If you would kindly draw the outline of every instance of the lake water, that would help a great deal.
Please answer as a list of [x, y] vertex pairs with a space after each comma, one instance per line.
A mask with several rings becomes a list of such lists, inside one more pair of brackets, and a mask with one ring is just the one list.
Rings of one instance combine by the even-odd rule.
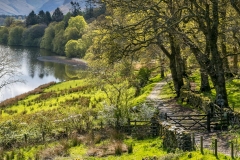
[[[7, 87], [1, 89], [0, 92], [0, 101], [16, 96], [34, 89], [40, 85], [48, 83], [53, 81], [58, 82], [59, 82], [71, 79], [70, 76], [72, 77], [77, 70], [82, 70], [83, 68], [76, 67], [58, 63], [50, 62], [39, 61], [36, 57], [43, 56], [48, 56], [55, 55], [49, 51], [37, 48], [12, 47], [0, 45], [0, 54], [4, 53], [3, 52], [7, 53], [11, 55], [12, 59], [16, 59], [19, 62], [20, 66], [17, 70], [22, 74], [16, 78], [21, 79], [25, 81], [25, 83], [18, 83], [12, 84]], [[0, 78], [0, 82], [1, 84], [1, 80]]]

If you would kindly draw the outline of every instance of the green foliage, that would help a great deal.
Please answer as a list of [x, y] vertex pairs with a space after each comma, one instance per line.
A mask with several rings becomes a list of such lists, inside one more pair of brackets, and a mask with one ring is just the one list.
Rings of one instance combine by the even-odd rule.
[[59, 22], [63, 20], [64, 16], [62, 11], [58, 8], [57, 7], [53, 13], [52, 17], [52, 21], [54, 21]]
[[68, 22], [68, 27], [66, 28], [69, 28], [76, 27], [79, 33], [80, 38], [81, 36], [84, 32], [87, 26], [87, 24], [83, 16], [77, 16], [75, 17], [71, 17]]
[[151, 73], [150, 69], [146, 67], [142, 67], [142, 69], [141, 67], [138, 73], [137, 77], [139, 81], [139, 86], [142, 87], [143, 87], [148, 83]]
[[80, 39], [78, 40], [72, 40], [68, 41], [65, 47], [65, 52], [67, 57], [71, 58], [72, 57], [77, 57], [81, 58], [84, 57], [85, 53], [85, 49], [84, 42]]
[[53, 39], [52, 44], [53, 46], [52, 51], [60, 55], [64, 55], [65, 47], [65, 43], [66, 45], [67, 41], [64, 35], [65, 24], [62, 20], [61, 22], [59, 22], [54, 25], [54, 29], [55, 35]]
[[64, 37], [65, 36], [67, 40], [76, 40], [80, 38], [79, 33], [79, 32], [76, 27], [67, 27], [64, 33]]
[[48, 25], [52, 20], [50, 12], [47, 11], [46, 13], [42, 10], [40, 11], [39, 12], [37, 16], [37, 20], [38, 24], [44, 24]]
[[0, 44], [7, 44], [8, 43], [8, 39], [9, 31], [7, 27], [0, 27]]
[[52, 21], [52, 19], [51, 15], [49, 11], [46, 11], [46, 16], [45, 19], [46, 17], [45, 22], [47, 25]]
[[82, 14], [81, 9], [79, 2], [74, 2], [72, 1], [70, 2], [71, 6], [71, 15], [74, 17]]
[[55, 36], [53, 40], [53, 52], [54, 52], [60, 55], [64, 55], [65, 45], [67, 41], [66, 40], [64, 36], [64, 30], [60, 30]]
[[19, 26], [11, 28], [9, 32], [8, 45], [21, 45], [22, 43], [22, 35], [24, 31], [24, 28], [22, 27], [17, 27]]
[[229, 106], [237, 112], [240, 112], [240, 99], [238, 98], [240, 95], [239, 91], [240, 83], [240, 79], [234, 79], [227, 81], [226, 87], [227, 89], [229, 102]]
[[31, 11], [27, 17], [26, 18], [26, 26], [28, 27], [29, 26], [36, 25], [38, 23], [38, 19], [37, 16], [34, 11]]
[[23, 40], [22, 42], [23, 46], [33, 46], [38, 47], [40, 46], [41, 38], [43, 37], [44, 33], [44, 32], [47, 27], [48, 26], [40, 24], [38, 25], [34, 25], [27, 29], [23, 32]]
[[55, 32], [54, 27], [55, 23], [51, 23], [45, 30], [44, 35], [42, 38], [40, 45], [40, 48], [48, 49], [49, 50], [53, 50], [53, 40], [55, 36]]
[[72, 40], [68, 41], [65, 47], [66, 56], [69, 58], [74, 57], [76, 57], [77, 53], [79, 49], [78, 45], [78, 41], [76, 40]]
[[6, 27], [10, 27], [14, 22], [16, 20], [12, 17], [9, 17], [5, 18], [5, 19], [4, 23]]

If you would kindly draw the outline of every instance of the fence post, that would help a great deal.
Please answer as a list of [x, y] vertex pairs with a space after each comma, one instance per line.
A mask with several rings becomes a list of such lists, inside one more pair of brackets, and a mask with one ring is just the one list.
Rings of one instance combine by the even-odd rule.
[[232, 141], [231, 144], [231, 158], [234, 159], [234, 146]]
[[42, 137], [43, 143], [45, 140], [45, 134], [46, 134], [44, 130], [42, 133]]
[[165, 119], [167, 122], [167, 113], [165, 113]]
[[102, 119], [100, 123], [101, 129], [102, 131], [103, 128], [103, 124]]
[[215, 153], [216, 159], [218, 156], [218, 155], [217, 151], [218, 153], [217, 148], [217, 139], [215, 139], [215, 147], [214, 145], [215, 149]]
[[210, 112], [208, 112], [207, 117], [207, 128], [208, 132], [211, 132], [210, 125], [211, 122], [210, 121], [211, 116], [210, 118], [211, 115]]
[[28, 140], [27, 134], [24, 134], [24, 139], [26, 144]]
[[65, 130], [67, 138], [68, 140], [68, 127], [66, 127]]
[[131, 125], [130, 118], [128, 118], [128, 128], [127, 126], [128, 130], [128, 134], [131, 135]]
[[163, 129], [162, 125], [160, 125], [160, 126], [160, 135], [162, 138], [163, 133], [162, 135]]
[[203, 149], [203, 137], [201, 135], [200, 140], [200, 149], [202, 156], [204, 154]]
[[192, 133], [192, 149], [195, 150], [196, 150], [195, 145], [195, 135], [196, 134]]

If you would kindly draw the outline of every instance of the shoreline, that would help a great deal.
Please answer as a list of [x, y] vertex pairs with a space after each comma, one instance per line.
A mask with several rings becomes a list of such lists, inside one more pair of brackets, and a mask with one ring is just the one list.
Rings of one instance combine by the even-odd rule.
[[69, 59], [63, 56], [40, 56], [42, 57], [37, 57], [38, 60], [48, 62], [62, 63], [63, 64], [75, 66], [83, 66], [87, 67], [87, 62], [82, 59], [74, 58]]

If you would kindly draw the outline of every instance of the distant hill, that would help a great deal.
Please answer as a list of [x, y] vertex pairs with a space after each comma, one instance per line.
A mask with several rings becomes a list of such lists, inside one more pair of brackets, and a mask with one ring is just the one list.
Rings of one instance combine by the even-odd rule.
[[[64, 14], [68, 12], [71, 7], [71, 3], [70, 5], [71, 0], [0, 0], [0, 15], [27, 15], [33, 10], [37, 15], [40, 10], [52, 12], [58, 7], [59, 7]], [[81, 10], [85, 8], [85, 0], [78, 0], [81, 6]]]

